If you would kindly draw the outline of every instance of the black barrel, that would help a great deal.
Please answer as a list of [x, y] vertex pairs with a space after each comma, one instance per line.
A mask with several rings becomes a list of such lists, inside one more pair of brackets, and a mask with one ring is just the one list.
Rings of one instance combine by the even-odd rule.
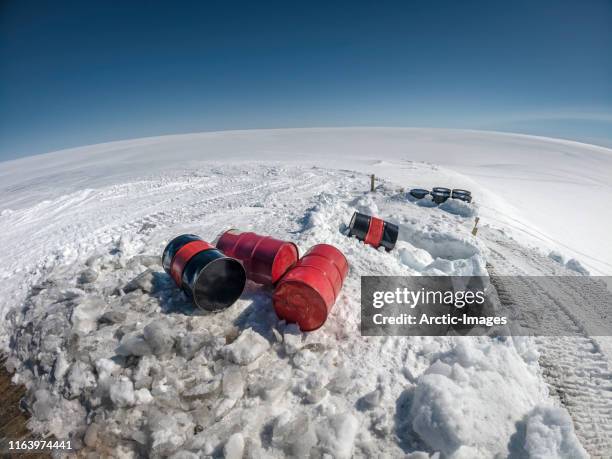
[[349, 236], [354, 236], [358, 239], [362, 241], [364, 240], [369, 230], [371, 216], [357, 212], [354, 212], [351, 220], [349, 226]]
[[382, 246], [388, 251], [392, 250], [397, 242], [399, 231], [398, 226], [392, 223], [381, 220], [381, 219], [357, 212], [355, 212], [352, 217], [349, 227], [349, 236], [354, 236], [358, 239], [376, 248]]
[[440, 204], [445, 202], [450, 197], [450, 193], [446, 193], [435, 190], [431, 192], [433, 200], [436, 204]]
[[449, 197], [451, 193], [451, 189], [444, 187], [435, 187], [433, 188], [432, 189], [432, 195], [434, 191], [435, 192], [448, 195]]
[[457, 195], [453, 195], [453, 199], [455, 199], [470, 203], [472, 200], [472, 199], [471, 195], [455, 194]]
[[461, 200], [468, 203], [472, 201], [472, 199], [471, 192], [467, 190], [461, 189], [453, 189], [452, 192], [452, 198], [455, 199]]
[[242, 264], [237, 260], [226, 256], [217, 249], [210, 249], [201, 252], [192, 257], [186, 265], [182, 275], [183, 290], [193, 301], [199, 307], [206, 310], [213, 311], [224, 309], [230, 306], [242, 295], [247, 279], [246, 272]]
[[190, 242], [203, 240], [199, 236], [191, 234], [183, 234], [173, 239], [168, 243], [163, 252], [162, 257], [162, 265], [166, 273], [170, 274], [172, 261], [177, 252], [185, 245]]
[[227, 257], [212, 245], [193, 234], [186, 234], [174, 238], [165, 248], [162, 257], [162, 264], [165, 270], [192, 301], [200, 308], [211, 311], [227, 308], [235, 302], [241, 295], [246, 283], [246, 272], [241, 262], [234, 258]]
[[452, 196], [454, 199], [455, 195], [466, 195], [471, 196], [471, 192], [469, 190], [459, 189], [453, 189], [452, 192]]
[[396, 225], [385, 221], [383, 235], [383, 237], [380, 243], [388, 252], [393, 249], [397, 241], [399, 233], [399, 227]]
[[429, 190], [417, 188], [415, 188], [410, 190], [410, 195], [418, 199], [421, 199], [425, 197], [430, 193]]

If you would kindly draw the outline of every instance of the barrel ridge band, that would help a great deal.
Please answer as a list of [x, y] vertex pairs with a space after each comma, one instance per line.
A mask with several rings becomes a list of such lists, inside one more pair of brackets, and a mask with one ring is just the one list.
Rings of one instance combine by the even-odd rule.
[[[318, 267], [309, 265], [301, 265], [299, 264], [302, 259], [300, 259], [292, 269], [288, 270], [286, 274], [281, 278], [277, 284], [278, 288], [284, 283], [299, 283], [307, 286], [315, 290], [318, 294], [322, 296], [322, 293], [317, 290], [309, 284], [303, 279], [287, 279], [286, 275], [292, 272], [296, 273], [295, 269], [300, 268], [311, 269], [318, 272], [321, 278], [325, 279], [330, 286], [331, 290], [334, 294], [334, 300], [337, 298], [336, 289], [331, 280], [326, 274], [327, 273]], [[341, 290], [342, 285], [341, 283], [340, 288]]]
[[384, 226], [385, 222], [382, 220], [375, 217], [371, 217], [370, 224], [368, 231], [365, 237], [364, 242], [375, 247], [379, 246], [383, 236]]
[[171, 264], [171, 275], [176, 284], [180, 287], [182, 284], [182, 273], [188, 261], [199, 252], [215, 248], [212, 245], [202, 240], [193, 241], [186, 244], [179, 249], [173, 258]]
[[318, 247], [324, 247], [324, 246], [328, 247], [332, 250], [337, 254], [341, 256], [344, 261], [344, 265], [346, 268], [346, 274], [343, 274], [343, 269], [338, 265], [330, 258], [329, 258], [333, 263], [337, 267], [343, 281], [344, 281], [349, 272], [350, 266], [346, 257], [343, 252], [336, 247], [330, 244], [317, 244], [309, 249], [309, 251], [303, 256], [310, 255], [320, 255], [316, 253], [312, 253], [312, 250]]

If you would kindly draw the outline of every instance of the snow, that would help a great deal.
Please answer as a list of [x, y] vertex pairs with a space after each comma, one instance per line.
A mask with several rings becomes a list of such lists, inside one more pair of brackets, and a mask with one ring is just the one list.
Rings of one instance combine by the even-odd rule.
[[265, 353], [270, 346], [268, 341], [251, 328], [249, 328], [241, 333], [239, 337], [232, 343], [225, 347], [225, 355], [230, 361], [239, 365], [247, 365], [253, 362], [264, 353]]
[[223, 451], [225, 459], [240, 459], [243, 457], [245, 444], [243, 435], [239, 433], [234, 433], [236, 434], [231, 435], [229, 439], [225, 445]]
[[[413, 430], [433, 449], [449, 456], [465, 445], [493, 455], [506, 453], [507, 445], [499, 442], [499, 438], [510, 438], [515, 431], [515, 425], [532, 406], [544, 400], [547, 390], [537, 373], [537, 366], [527, 364], [511, 342], [495, 344], [487, 340], [464, 339], [459, 341], [454, 348], [432, 364], [419, 379], [412, 404], [411, 412]], [[504, 417], [498, 416], [503, 411]]]
[[587, 276], [590, 274], [588, 270], [582, 266], [582, 264], [577, 260], [573, 258], [572, 258], [565, 263], [565, 267], [582, 275], [586, 275]]
[[514, 455], [523, 456], [528, 452], [530, 457], [539, 458], [563, 457], [572, 458], [588, 458], [589, 456], [579, 442], [572, 428], [572, 421], [566, 411], [554, 406], [538, 406], [528, 413], [520, 423], [520, 429], [511, 440], [510, 450]]
[[125, 376], [121, 376], [119, 379], [111, 384], [109, 392], [109, 396], [112, 402], [118, 407], [127, 407], [133, 405], [135, 402], [135, 397], [133, 383], [130, 379]]
[[[499, 237], [524, 243], [567, 263], [569, 269], [601, 272], [609, 269], [612, 249], [599, 226], [580, 224], [582, 211], [588, 219], [609, 217], [600, 201], [553, 196], [560, 189], [608, 193], [604, 185], [612, 164], [610, 150], [570, 142], [503, 134], [417, 129], [322, 129], [210, 133], [135, 140], [75, 149], [1, 164], [0, 241], [4, 246], [0, 266], [0, 309], [7, 319], [0, 323], [0, 338], [17, 372], [15, 382], [26, 383], [34, 433], [50, 433], [111, 455], [143, 454], [153, 457], [191, 457], [195, 454], [235, 457], [329, 456], [490, 457], [517, 451], [537, 457], [578, 456], [583, 453], [566, 411], [550, 396], [539, 365], [537, 343], [532, 339], [362, 337], [359, 332], [360, 275], [484, 275], [490, 252], [486, 241], [471, 234], [477, 215], [481, 226], [501, 229]], [[297, 326], [278, 320], [271, 306], [271, 290], [249, 283], [241, 299], [229, 309], [214, 314], [195, 310], [160, 267], [160, 252], [171, 237], [189, 231], [210, 240], [231, 226], [296, 242], [302, 253], [319, 241], [336, 245], [347, 257], [351, 270], [326, 324], [314, 333], [302, 333]], [[344, 234], [353, 211], [371, 212], [401, 226], [395, 251], [378, 251]], [[406, 197], [407, 188], [445, 186], [471, 189], [473, 204], [452, 200], [440, 206]], [[368, 193], [370, 172], [382, 178], [374, 194]]]

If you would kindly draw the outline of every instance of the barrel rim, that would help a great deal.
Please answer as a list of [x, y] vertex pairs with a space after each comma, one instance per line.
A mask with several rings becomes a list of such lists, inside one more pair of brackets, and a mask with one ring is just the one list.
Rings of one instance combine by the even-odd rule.
[[[317, 312], [321, 314], [321, 321], [315, 326], [302, 328], [303, 324], [298, 321], [293, 323], [297, 323], [301, 331], [308, 332], [317, 330], [325, 324], [331, 312], [332, 305], [328, 307], [322, 293], [315, 288], [313, 286], [302, 280], [296, 279], [291, 279], [287, 280], [280, 281], [278, 288], [273, 295], [273, 305], [275, 312], [279, 318], [282, 318], [277, 311], [277, 298], [283, 298], [287, 295], [281, 295], [283, 289], [287, 288], [298, 287], [302, 289], [306, 288], [312, 292], [321, 300], [315, 305]], [[315, 309], [311, 303], [308, 307]], [[338, 299], [334, 298], [334, 303]]]
[[219, 249], [211, 249], [218, 251], [222, 256], [209, 261], [198, 273], [193, 282], [194, 286], [197, 284], [200, 278], [205, 272], [211, 266], [219, 262], [230, 262], [241, 267], [240, 271], [243, 277], [244, 281], [240, 290], [239, 294], [235, 296], [231, 302], [223, 307], [213, 309], [207, 308], [198, 303], [193, 291], [191, 293], [193, 303], [199, 308], [206, 311], [213, 312], [222, 311], [233, 305], [242, 295], [246, 287], [246, 283], [248, 279], [243, 263], [238, 259], [224, 255]]

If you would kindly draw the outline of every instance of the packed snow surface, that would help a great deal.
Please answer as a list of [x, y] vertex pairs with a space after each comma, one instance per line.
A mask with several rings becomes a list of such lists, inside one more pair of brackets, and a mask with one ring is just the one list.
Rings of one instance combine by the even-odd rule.
[[[128, 141], [81, 148], [0, 164], [2, 195], [0, 203], [0, 277], [3, 344], [18, 375], [14, 379], [27, 385], [32, 430], [74, 440], [74, 445], [115, 456], [192, 457], [196, 454], [231, 457], [333, 456], [397, 456], [421, 452], [423, 457], [484, 457], [531, 454], [535, 457], [586, 457], [568, 413], [550, 394], [540, 368], [538, 343], [527, 338], [449, 337], [361, 337], [359, 330], [360, 275], [483, 275], [489, 255], [486, 241], [471, 234], [476, 215], [507, 241], [510, 234], [526, 244], [537, 244], [552, 263], [565, 262], [569, 270], [609, 271], [611, 248], [601, 229], [608, 216], [600, 200], [585, 200], [584, 194], [610, 194], [611, 151], [602, 148], [533, 137], [459, 131], [392, 129], [309, 129], [301, 130], [210, 133]], [[250, 282], [238, 303], [214, 315], [196, 311], [162, 270], [159, 257], [168, 239], [189, 231], [209, 240], [231, 226], [294, 241], [302, 253], [318, 242], [334, 244], [347, 256], [351, 270], [327, 323], [318, 331], [303, 334], [296, 326], [279, 321], [271, 306], [271, 291]], [[400, 239], [393, 252], [378, 251], [344, 235], [354, 210], [378, 215], [400, 225]], [[428, 200], [412, 200], [403, 189], [414, 187], [448, 186], [470, 189], [476, 200], [472, 205], [456, 201], [437, 207]], [[370, 172], [382, 178], [375, 193], [368, 193]]]

